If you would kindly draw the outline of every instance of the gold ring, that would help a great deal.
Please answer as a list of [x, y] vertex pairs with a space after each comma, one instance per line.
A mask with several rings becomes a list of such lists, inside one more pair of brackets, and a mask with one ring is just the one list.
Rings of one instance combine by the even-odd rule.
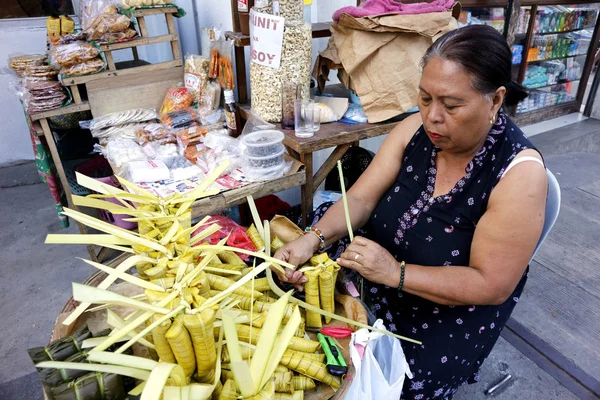
[[355, 261], [357, 261], [360, 255], [360, 254], [357, 253], [354, 258]]

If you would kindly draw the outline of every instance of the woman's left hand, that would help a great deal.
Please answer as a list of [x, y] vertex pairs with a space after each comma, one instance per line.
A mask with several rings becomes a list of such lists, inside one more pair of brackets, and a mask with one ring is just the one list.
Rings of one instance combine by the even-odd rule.
[[369, 281], [394, 287], [399, 284], [399, 264], [391, 254], [384, 248], [375, 242], [362, 237], [357, 236], [337, 261], [339, 265], [356, 271]]

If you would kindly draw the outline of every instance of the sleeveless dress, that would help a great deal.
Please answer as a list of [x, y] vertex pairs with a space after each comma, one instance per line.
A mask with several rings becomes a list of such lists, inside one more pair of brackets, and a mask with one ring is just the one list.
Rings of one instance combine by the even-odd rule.
[[[499, 181], [507, 167], [519, 152], [533, 146], [524, 134], [504, 113], [500, 111], [498, 120], [491, 129], [483, 146], [468, 165], [464, 175], [446, 195], [433, 197], [437, 171], [435, 157], [441, 150], [431, 142], [422, 127], [417, 131], [404, 151], [402, 165], [396, 181], [382, 197], [363, 232], [358, 232], [383, 246], [399, 261], [426, 266], [469, 266], [472, 239], [477, 223], [485, 212], [490, 194]], [[365, 301], [376, 317], [382, 319], [390, 331], [422, 341], [422, 346], [402, 342], [406, 358], [414, 375], [412, 381], [406, 378], [401, 399], [450, 399], [461, 384], [478, 381], [478, 371], [491, 351], [521, 294], [527, 278], [527, 270], [512, 294], [503, 304], [496, 306], [445, 306], [405, 292], [399, 295], [397, 289], [365, 281], [364, 286]], [[345, 240], [331, 247], [331, 257], [339, 256], [349, 242]], [[324, 204], [315, 215], [314, 224], [329, 206]]]

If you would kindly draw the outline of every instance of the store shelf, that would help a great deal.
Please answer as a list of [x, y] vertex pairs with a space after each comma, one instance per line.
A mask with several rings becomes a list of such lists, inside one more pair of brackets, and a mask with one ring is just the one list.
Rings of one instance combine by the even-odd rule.
[[154, 15], [167, 14], [173, 14], [178, 12], [178, 8], [175, 6], [169, 6], [167, 7], [159, 7], [144, 9], [135, 9], [133, 16], [136, 17], [142, 17]]
[[[330, 28], [331, 22], [326, 22], [322, 23], [312, 23], [312, 38], [320, 38], [327, 37], [331, 36]], [[250, 35], [244, 35], [240, 32], [233, 32], [229, 31], [225, 33], [225, 37], [234, 41], [234, 45], [237, 47], [245, 47], [250, 45]]]
[[525, 86], [526, 88], [531, 90], [540, 89], [557, 86], [560, 85], [572, 82], [577, 82], [581, 80], [579, 79], [575, 79], [577, 80], [570, 80], [563, 81], [553, 84], [536, 87]]
[[30, 114], [31, 121], [36, 121], [47, 118], [68, 114], [75, 113], [83, 111], [90, 111], [90, 106], [88, 102], [83, 102], [80, 104], [71, 104], [65, 107], [57, 108], [57, 109], [41, 113], [34, 114]]
[[547, 32], [538, 32], [534, 33], [535, 35], [540, 36], [548, 35], [563, 34], [581, 31], [586, 30], [592, 29], [595, 27], [583, 27], [585, 28], [581, 28], [563, 31]]
[[549, 58], [540, 60], [527, 60], [527, 63], [541, 62], [546, 61], [559, 60], [577, 57], [584, 56], [588, 55], [586, 54], [588, 53], [582, 53], [584, 54], [579, 54], [570, 56], [560, 57]]
[[100, 45], [100, 50], [104, 52], [111, 51], [133, 48], [134, 47], [143, 46], [161, 43], [169, 42], [178, 41], [178, 34], [169, 34], [153, 37], [144, 37], [125, 42], [109, 44]]
[[512, 121], [519, 125], [525, 125], [561, 116], [577, 111], [579, 107], [579, 101], [570, 101], [567, 102], [530, 111], [516, 114]]
[[68, 86], [83, 84], [96, 80], [112, 77], [128, 75], [136, 75], [140, 73], [148, 71], [163, 70], [182, 66], [184, 62], [180, 59], [154, 64], [141, 64], [146, 62], [138, 60], [139, 66], [133, 66], [133, 62], [116, 63], [118, 69], [115, 71], [107, 71], [91, 75], [76, 77], [71, 77], [63, 78], [62, 81], [63, 85]]

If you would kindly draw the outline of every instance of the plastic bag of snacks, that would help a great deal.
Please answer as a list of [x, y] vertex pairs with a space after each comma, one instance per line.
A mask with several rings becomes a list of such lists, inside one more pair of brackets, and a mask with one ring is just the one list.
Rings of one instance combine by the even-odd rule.
[[121, 0], [121, 5], [125, 7], [130, 8], [146, 6], [162, 5], [171, 4], [175, 2], [174, 0]]
[[59, 72], [64, 76], [79, 76], [97, 73], [105, 69], [106, 65], [104, 61], [100, 57], [96, 57], [96, 58], [89, 60], [83, 62], [78, 64], [67, 67], [63, 67]]
[[116, 1], [114, 0], [80, 0], [80, 16], [81, 26], [83, 30], [87, 30], [90, 26], [96, 17], [103, 14], [117, 14]]
[[193, 108], [189, 108], [166, 113], [161, 115], [161, 121], [167, 128], [171, 130], [188, 126], [195, 124], [196, 120], [196, 112]]
[[89, 121], [81, 121], [80, 126], [84, 129], [97, 130], [107, 128], [113, 126], [128, 124], [138, 122], [150, 121], [158, 119], [155, 109], [133, 109], [129, 110], [111, 113], [99, 117]]
[[184, 76], [185, 86], [194, 99], [195, 103], [199, 103], [202, 93], [204, 92], [209, 79], [208, 75], [209, 71], [209, 61], [207, 58], [196, 55], [191, 55], [187, 54], [185, 60], [185, 67]]
[[209, 82], [206, 86], [205, 90], [200, 99], [199, 105], [199, 109], [204, 113], [209, 113], [215, 110], [219, 107], [221, 98], [221, 87], [218, 83], [214, 82]]
[[35, 66], [44, 65], [47, 59], [47, 55], [35, 54], [28, 54], [26, 55], [13, 55], [9, 57], [8, 65], [19, 77], [23, 77], [26, 69], [29, 66]]
[[101, 14], [94, 19], [89, 27], [86, 31], [88, 41], [96, 40], [103, 41], [109, 41], [110, 39], [115, 37], [114, 34], [127, 31], [131, 33], [125, 36], [131, 37], [135, 36], [135, 31], [129, 28], [131, 24], [131, 19], [125, 15], [119, 14]]
[[99, 55], [100, 51], [91, 44], [83, 41], [78, 41], [67, 44], [56, 46], [53, 52], [53, 58], [56, 63], [62, 67], [69, 67], [95, 58]]
[[209, 77], [212, 78], [217, 79], [222, 88], [228, 90], [233, 90], [235, 86], [232, 62], [233, 41], [229, 41], [223, 38], [221, 38], [213, 42], [211, 50], [211, 57], [209, 65]]
[[184, 109], [191, 107], [194, 102], [194, 98], [185, 87], [173, 87], [168, 90], [166, 95], [163, 101], [162, 106], [160, 110], [160, 114], [163, 114]]
[[138, 140], [138, 143], [142, 145], [149, 142], [160, 141], [171, 136], [169, 130], [162, 125], [157, 123], [151, 123], [144, 126], [139, 127], [136, 131], [136, 135]]
[[24, 98], [24, 104], [29, 113], [37, 113], [52, 110], [60, 107], [64, 105], [68, 98], [67, 94], [62, 84], [59, 81], [45, 80], [43, 81], [27, 81], [23, 84], [26, 91]]

